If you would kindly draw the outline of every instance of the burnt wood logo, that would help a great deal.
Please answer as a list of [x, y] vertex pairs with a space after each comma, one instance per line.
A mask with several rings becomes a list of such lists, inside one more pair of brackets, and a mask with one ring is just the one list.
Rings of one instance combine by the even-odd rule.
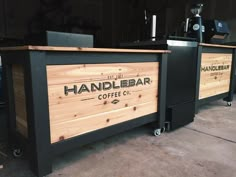
[[214, 71], [218, 71], [229, 70], [230, 69], [230, 65], [221, 65], [217, 66], [207, 66], [201, 67], [201, 71], [203, 72]]
[[111, 102], [112, 104], [116, 104], [120, 102], [120, 100], [116, 99]]
[[146, 85], [150, 85], [151, 83], [151, 79], [147, 77], [148, 78], [143, 78], [126, 80], [114, 81], [110, 82], [106, 81], [107, 82], [92, 83], [88, 84], [74, 85], [73, 87], [65, 86], [64, 87], [64, 93], [66, 96], [70, 94], [68, 93], [74, 93], [75, 95], [84, 93], [88, 92], [87, 93], [98, 91], [106, 91], [114, 89], [127, 88], [141, 86]]

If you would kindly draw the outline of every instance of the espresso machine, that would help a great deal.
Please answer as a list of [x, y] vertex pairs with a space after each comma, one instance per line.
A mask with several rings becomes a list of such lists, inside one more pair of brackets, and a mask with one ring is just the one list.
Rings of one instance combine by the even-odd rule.
[[191, 13], [194, 15], [190, 18], [188, 18], [186, 19], [185, 28], [185, 32], [187, 37], [194, 38], [199, 42], [203, 42], [204, 41], [203, 37], [204, 37], [203, 33], [205, 32], [205, 26], [204, 28], [202, 17], [200, 16], [200, 12], [201, 14], [203, 8], [203, 4], [193, 4], [191, 8]]
[[219, 20], [204, 20], [205, 32], [205, 38], [204, 36], [205, 42], [209, 43], [220, 44], [224, 44], [227, 38], [230, 33], [230, 31], [228, 25], [225, 21]]

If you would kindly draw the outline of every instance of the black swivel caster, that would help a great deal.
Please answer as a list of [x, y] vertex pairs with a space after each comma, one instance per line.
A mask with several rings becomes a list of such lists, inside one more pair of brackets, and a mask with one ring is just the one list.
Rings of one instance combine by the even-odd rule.
[[227, 106], [230, 107], [232, 106], [232, 102], [227, 102]]
[[165, 128], [162, 128], [158, 129], [154, 129], [153, 133], [154, 135], [154, 136], [158, 137], [159, 136], [163, 133], [165, 132]]
[[19, 148], [15, 148], [17, 149], [14, 149], [12, 153], [14, 154], [12, 155], [16, 158], [19, 158], [23, 156], [23, 150]]

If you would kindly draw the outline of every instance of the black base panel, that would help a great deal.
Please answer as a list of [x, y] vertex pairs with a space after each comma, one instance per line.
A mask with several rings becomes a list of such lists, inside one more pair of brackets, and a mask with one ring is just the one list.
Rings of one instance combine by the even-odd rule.
[[134, 43], [125, 43], [121, 44], [121, 47], [129, 48], [148, 49], [156, 49], [171, 50], [172, 52], [168, 54], [167, 67], [167, 74], [166, 103], [166, 122], [170, 122], [170, 129], [173, 130], [181, 127], [193, 121], [194, 120], [195, 106], [196, 85], [197, 65], [197, 56], [198, 52], [197, 47], [198, 43], [178, 40], [165, 40], [161, 41], [145, 41]]
[[167, 48], [173, 52], [169, 55], [169, 56], [167, 72], [168, 72], [167, 81], [167, 94], [166, 98], [167, 106], [170, 107], [180, 104], [180, 105], [186, 102], [189, 102], [194, 101], [196, 89], [195, 91], [194, 87], [195, 89], [196, 77], [196, 64], [197, 48], [195, 47], [186, 47], [170, 46]]
[[187, 103], [179, 104], [171, 108], [168, 108], [167, 115], [167, 119], [170, 123], [170, 130], [174, 130], [178, 128], [182, 127], [194, 121], [195, 113], [195, 106], [194, 102], [189, 102]]

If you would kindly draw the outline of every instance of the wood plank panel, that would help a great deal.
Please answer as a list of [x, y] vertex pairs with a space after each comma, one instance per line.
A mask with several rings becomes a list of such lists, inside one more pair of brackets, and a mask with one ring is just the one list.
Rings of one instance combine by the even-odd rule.
[[76, 119], [72, 121], [66, 121], [63, 123], [59, 124], [51, 125], [51, 137], [51, 143], [53, 143], [70, 138], [90, 132], [120, 123], [134, 119], [143, 116], [151, 114], [157, 112], [157, 102], [155, 101], [151, 101], [153, 102], [149, 102], [130, 107], [125, 108], [99, 114], [96, 114], [91, 116], [85, 117], [82, 119]]
[[22, 135], [27, 138], [28, 136], [27, 119], [26, 104], [25, 97], [24, 74], [24, 70], [23, 66], [19, 65], [14, 65], [13, 64], [12, 69], [13, 84], [15, 101], [16, 120], [16, 127], [18, 132]]
[[206, 98], [220, 94], [225, 93], [229, 91], [231, 71], [232, 61], [232, 54], [216, 53], [204, 53], [203, 52], [202, 57], [200, 80], [199, 99], [203, 99]]
[[[62, 139], [70, 138], [84, 133], [102, 128], [133, 119], [156, 112], [158, 107], [158, 86], [159, 64], [158, 62], [150, 62], [145, 63], [128, 63], [106, 64], [71, 65], [47, 66], [48, 90], [50, 118], [51, 135], [52, 143], [54, 143]], [[107, 123], [99, 123], [105, 121], [103, 115], [112, 115], [111, 118], [116, 117], [115, 113], [117, 113], [120, 121], [113, 121], [115, 124]], [[77, 129], [71, 125], [69, 125], [89, 119], [82, 124], [78, 124]], [[135, 108], [140, 107], [141, 110], [132, 114], [128, 112]], [[144, 106], [141, 106], [151, 102], [153, 104], [149, 109]], [[104, 83], [108, 83], [109, 88], [105, 90]], [[64, 128], [62, 131], [60, 128], [63, 124]], [[68, 89], [73, 89], [72, 91], [68, 92]], [[65, 132], [62, 134], [59, 132]]]

